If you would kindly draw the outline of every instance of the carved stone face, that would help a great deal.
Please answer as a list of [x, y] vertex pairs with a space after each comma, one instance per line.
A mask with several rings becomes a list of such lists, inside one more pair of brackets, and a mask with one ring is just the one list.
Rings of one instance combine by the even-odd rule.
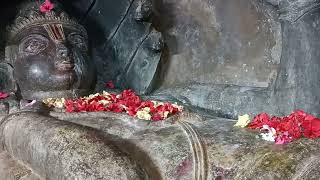
[[146, 21], [151, 18], [150, 17], [152, 14], [152, 1], [148, 0], [140, 0], [138, 3], [138, 5], [135, 11], [135, 15], [134, 16], [135, 20], [140, 21]]
[[86, 34], [71, 26], [64, 24], [43, 24], [45, 25], [34, 26], [19, 33], [16, 42], [16, 57], [13, 62], [14, 72], [14, 76], [21, 91], [22, 97], [25, 99], [41, 99], [51, 97], [61, 97], [70, 98], [88, 94], [95, 82], [95, 75], [92, 61], [89, 59], [88, 52], [88, 42]]

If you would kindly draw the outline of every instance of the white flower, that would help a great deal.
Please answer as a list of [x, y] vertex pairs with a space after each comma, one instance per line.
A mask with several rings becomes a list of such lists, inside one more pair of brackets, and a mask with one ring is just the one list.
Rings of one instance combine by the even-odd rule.
[[87, 98], [92, 99], [100, 95], [100, 93], [98, 93], [94, 94], [89, 95], [89, 97]]
[[111, 101], [105, 100], [100, 100], [99, 103], [104, 105], [105, 106], [111, 103], [109, 102]]
[[267, 125], [263, 125], [262, 131], [263, 130], [267, 130], [267, 132], [265, 133], [261, 133], [260, 135], [263, 140], [275, 142], [276, 135], [276, 131], [275, 129], [270, 127]]
[[111, 94], [106, 91], [103, 91], [102, 95], [105, 97], [109, 97]]
[[147, 112], [149, 113], [151, 109], [149, 107], [145, 107], [141, 110]]
[[163, 114], [163, 118], [166, 119], [168, 117], [169, 113], [169, 111], [165, 111]]
[[141, 110], [136, 113], [137, 118], [145, 120], [151, 120], [151, 114], [150, 116], [149, 112]]
[[62, 109], [63, 108], [64, 108], [65, 103], [65, 99], [63, 98], [59, 99], [56, 99], [53, 105], [54, 107]]
[[233, 126], [238, 127], [242, 127], [243, 128], [247, 126], [250, 122], [250, 118], [248, 114], [246, 114], [242, 116], [238, 116], [238, 120], [236, 124]]

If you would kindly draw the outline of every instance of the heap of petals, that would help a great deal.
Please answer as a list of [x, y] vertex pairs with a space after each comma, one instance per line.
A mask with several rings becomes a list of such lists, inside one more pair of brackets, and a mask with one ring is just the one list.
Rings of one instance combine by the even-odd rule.
[[109, 111], [119, 113], [124, 112], [133, 117], [146, 120], [158, 121], [163, 120], [177, 113], [182, 112], [183, 107], [176, 104], [172, 104], [167, 102], [149, 101], [144, 101], [131, 90], [125, 90], [119, 94], [115, 94], [106, 92], [94, 94], [88, 96], [73, 100], [69, 99], [54, 99], [50, 98], [43, 101], [46, 105], [50, 107], [61, 108], [65, 108], [66, 112], [86, 112]]
[[288, 116], [284, 117], [270, 117], [267, 113], [262, 113], [256, 116], [253, 121], [249, 123], [247, 127], [251, 129], [258, 129], [262, 131], [262, 138], [266, 140], [273, 141], [277, 144], [285, 144], [300, 138], [303, 137], [307, 138], [311, 138], [311, 139], [320, 137], [320, 119], [312, 115], [308, 114], [301, 110], [297, 110]]

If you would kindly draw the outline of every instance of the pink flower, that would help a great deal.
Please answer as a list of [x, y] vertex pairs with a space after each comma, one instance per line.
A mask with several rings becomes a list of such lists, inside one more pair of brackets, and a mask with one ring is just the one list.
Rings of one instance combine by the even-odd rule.
[[293, 140], [292, 137], [290, 137], [288, 132], [287, 131], [285, 132], [281, 135], [277, 136], [275, 139], [275, 143], [280, 145], [282, 144], [286, 144], [292, 141]]
[[54, 4], [49, 1], [51, 0], [45, 0], [45, 1], [42, 5], [41, 3], [40, 10], [42, 13], [50, 12], [54, 7]]
[[9, 95], [9, 94], [4, 92], [0, 92], [0, 99], [4, 99], [10, 96]]

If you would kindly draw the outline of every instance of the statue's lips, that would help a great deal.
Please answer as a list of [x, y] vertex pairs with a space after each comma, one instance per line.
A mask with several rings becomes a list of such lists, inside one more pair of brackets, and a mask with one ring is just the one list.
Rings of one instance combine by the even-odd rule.
[[58, 63], [57, 62], [56, 66], [59, 70], [66, 71], [73, 70], [75, 66], [74, 63], [67, 61], [63, 61]]

